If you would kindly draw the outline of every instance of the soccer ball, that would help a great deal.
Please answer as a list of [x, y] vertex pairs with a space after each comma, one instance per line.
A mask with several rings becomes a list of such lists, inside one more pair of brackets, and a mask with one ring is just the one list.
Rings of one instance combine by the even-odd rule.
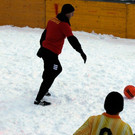
[[132, 99], [135, 95], [135, 87], [133, 85], [129, 85], [125, 87], [124, 90], [124, 94], [127, 98]]

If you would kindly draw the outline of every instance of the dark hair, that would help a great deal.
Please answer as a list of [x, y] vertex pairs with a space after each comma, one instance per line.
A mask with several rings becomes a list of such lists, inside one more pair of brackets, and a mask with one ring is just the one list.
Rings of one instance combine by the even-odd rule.
[[124, 101], [123, 97], [120, 93], [116, 92], [112, 91], [114, 92], [109, 93], [106, 98], [105, 100], [104, 107], [107, 113], [113, 115], [114, 115], [122, 111], [124, 106]]

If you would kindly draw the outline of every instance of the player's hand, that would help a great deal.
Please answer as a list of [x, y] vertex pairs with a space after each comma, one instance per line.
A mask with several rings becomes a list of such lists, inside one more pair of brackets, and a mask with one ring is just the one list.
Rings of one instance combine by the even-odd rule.
[[82, 59], [83, 57], [84, 63], [86, 63], [87, 57], [85, 53], [83, 51], [81, 54]]

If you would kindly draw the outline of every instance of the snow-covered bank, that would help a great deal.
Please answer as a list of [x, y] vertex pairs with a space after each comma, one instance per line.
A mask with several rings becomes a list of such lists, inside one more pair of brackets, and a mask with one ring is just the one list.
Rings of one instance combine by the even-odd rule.
[[[0, 26], [0, 83], [1, 81], [0, 90], [0, 135], [72, 135], [75, 131], [89, 116], [100, 114], [105, 111], [103, 107], [105, 97], [109, 92], [114, 90], [120, 92], [124, 97], [123, 90], [126, 85], [135, 85], [135, 39], [125, 39], [114, 37], [110, 35], [102, 35], [93, 33], [79, 32], [74, 32], [75, 36], [77, 36], [82, 45], [83, 50], [86, 52], [88, 59], [85, 65], [81, 57], [70, 45], [66, 39], [65, 41], [64, 48], [62, 53], [59, 57], [64, 71], [58, 76], [50, 90], [52, 97], [45, 97], [46, 101], [51, 101], [52, 105], [47, 107], [35, 106], [33, 102], [35, 98], [42, 80], [41, 77], [43, 69], [43, 65], [42, 60], [37, 57], [36, 53], [39, 47], [39, 40], [43, 29], [34, 28], [34, 29], [27, 27], [23, 28], [7, 26]], [[135, 133], [135, 98], [130, 100], [125, 98], [125, 106], [124, 110], [120, 115], [122, 119], [130, 125]]]

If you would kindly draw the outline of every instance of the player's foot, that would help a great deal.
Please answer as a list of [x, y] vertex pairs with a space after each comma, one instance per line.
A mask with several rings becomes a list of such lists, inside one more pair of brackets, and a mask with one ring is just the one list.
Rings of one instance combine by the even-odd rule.
[[50, 96], [52, 95], [48, 92], [47, 91], [46, 96]]
[[44, 106], [51, 105], [51, 103], [50, 102], [42, 101], [36, 101], [35, 99], [34, 104], [36, 105], [40, 105]]

